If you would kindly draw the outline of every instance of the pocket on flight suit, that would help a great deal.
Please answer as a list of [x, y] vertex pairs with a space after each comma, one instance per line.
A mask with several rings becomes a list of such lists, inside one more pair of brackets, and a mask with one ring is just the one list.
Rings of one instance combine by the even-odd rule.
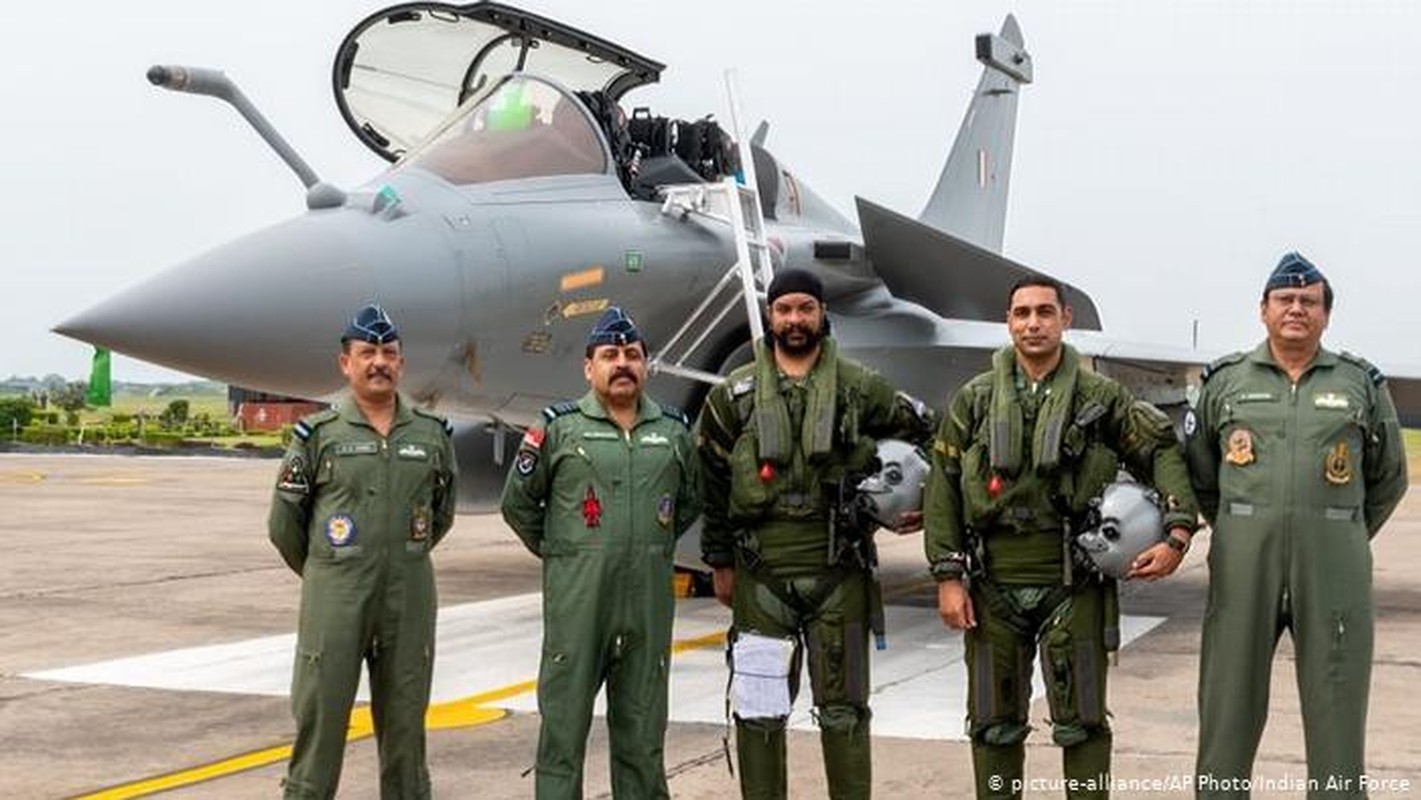
[[337, 563], [359, 558], [364, 551], [362, 521], [366, 516], [349, 497], [351, 487], [342, 487], [346, 469], [340, 462], [340, 458], [327, 450], [317, 467], [312, 493], [317, 500], [316, 511], [310, 523], [311, 527], [309, 558], [320, 561]]
[[764, 480], [761, 474], [762, 466], [759, 461], [758, 436], [748, 431], [738, 438], [732, 450], [730, 462], [731, 475], [730, 514], [735, 518], [756, 519], [768, 512], [778, 498], [780, 481], [776, 474], [781, 467], [777, 465], [771, 465], [771, 480]]
[[1274, 459], [1275, 451], [1283, 442], [1282, 404], [1271, 394], [1257, 393], [1229, 402], [1219, 428], [1218, 448], [1222, 458], [1219, 467], [1220, 515], [1254, 516], [1254, 504], [1267, 502], [1271, 494], [1270, 473], [1286, 466], [1281, 459]]

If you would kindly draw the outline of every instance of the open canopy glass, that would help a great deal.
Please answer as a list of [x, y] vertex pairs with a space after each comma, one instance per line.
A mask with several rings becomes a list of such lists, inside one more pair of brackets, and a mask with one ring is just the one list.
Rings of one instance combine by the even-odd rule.
[[341, 44], [335, 61], [333, 79], [337, 104], [348, 124], [360, 140], [391, 162], [400, 158], [434, 132], [454, 110], [501, 85], [500, 79], [512, 72], [530, 71], [549, 76], [572, 91], [603, 91], [614, 101], [636, 86], [657, 81], [664, 65], [555, 21], [497, 3], [484, 2], [458, 6], [441, 3], [409, 3], [381, 10], [358, 24]]
[[578, 100], [549, 83], [529, 75], [512, 75], [497, 81], [493, 90], [462, 108], [441, 131], [401, 164], [429, 170], [456, 185], [554, 175], [606, 173], [608, 166], [607, 149]]

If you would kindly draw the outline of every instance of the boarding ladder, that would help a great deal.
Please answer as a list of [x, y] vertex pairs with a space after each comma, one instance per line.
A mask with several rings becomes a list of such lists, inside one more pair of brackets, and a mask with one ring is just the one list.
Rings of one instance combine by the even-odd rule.
[[736, 260], [682, 325], [650, 359], [649, 368], [652, 373], [664, 373], [712, 384], [719, 383], [724, 376], [692, 367], [688, 363], [713, 330], [741, 303], [746, 314], [753, 341], [763, 336], [760, 302], [772, 278], [773, 269], [750, 145], [742, 134], [733, 71], [727, 71], [726, 81], [731, 111], [732, 130], [737, 143], [743, 184], [735, 177], [726, 177], [717, 183], [676, 184], [661, 187], [663, 214], [686, 220], [692, 218], [708, 220], [731, 227], [735, 246]]

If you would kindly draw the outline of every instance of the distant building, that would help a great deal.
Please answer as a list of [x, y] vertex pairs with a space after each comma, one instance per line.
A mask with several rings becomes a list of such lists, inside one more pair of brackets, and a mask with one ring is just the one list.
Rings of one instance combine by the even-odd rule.
[[271, 394], [229, 385], [228, 390], [229, 414], [237, 421], [237, 425], [244, 431], [276, 431], [287, 425], [291, 425], [307, 415], [326, 408], [327, 404], [303, 399]]

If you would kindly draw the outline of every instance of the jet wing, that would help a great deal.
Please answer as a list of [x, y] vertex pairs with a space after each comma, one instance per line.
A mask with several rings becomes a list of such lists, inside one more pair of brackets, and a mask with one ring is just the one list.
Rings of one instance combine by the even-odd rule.
[[450, 113], [512, 71], [532, 71], [555, 80], [571, 91], [604, 91], [614, 101], [633, 88], [658, 81], [664, 65], [612, 43], [550, 19], [499, 3], [481, 2], [457, 6], [435, 2], [404, 3], [375, 13], [356, 25], [337, 50], [332, 81], [339, 110], [357, 138], [388, 161], [394, 161], [430, 135]]
[[[876, 272], [895, 296], [917, 303], [948, 319], [1004, 322], [1008, 291], [1018, 279], [1039, 273], [985, 249], [858, 197], [856, 201], [865, 250]], [[1066, 302], [1073, 307], [1073, 328], [1100, 331], [1101, 325], [1094, 302], [1079, 289], [1066, 284]]]

